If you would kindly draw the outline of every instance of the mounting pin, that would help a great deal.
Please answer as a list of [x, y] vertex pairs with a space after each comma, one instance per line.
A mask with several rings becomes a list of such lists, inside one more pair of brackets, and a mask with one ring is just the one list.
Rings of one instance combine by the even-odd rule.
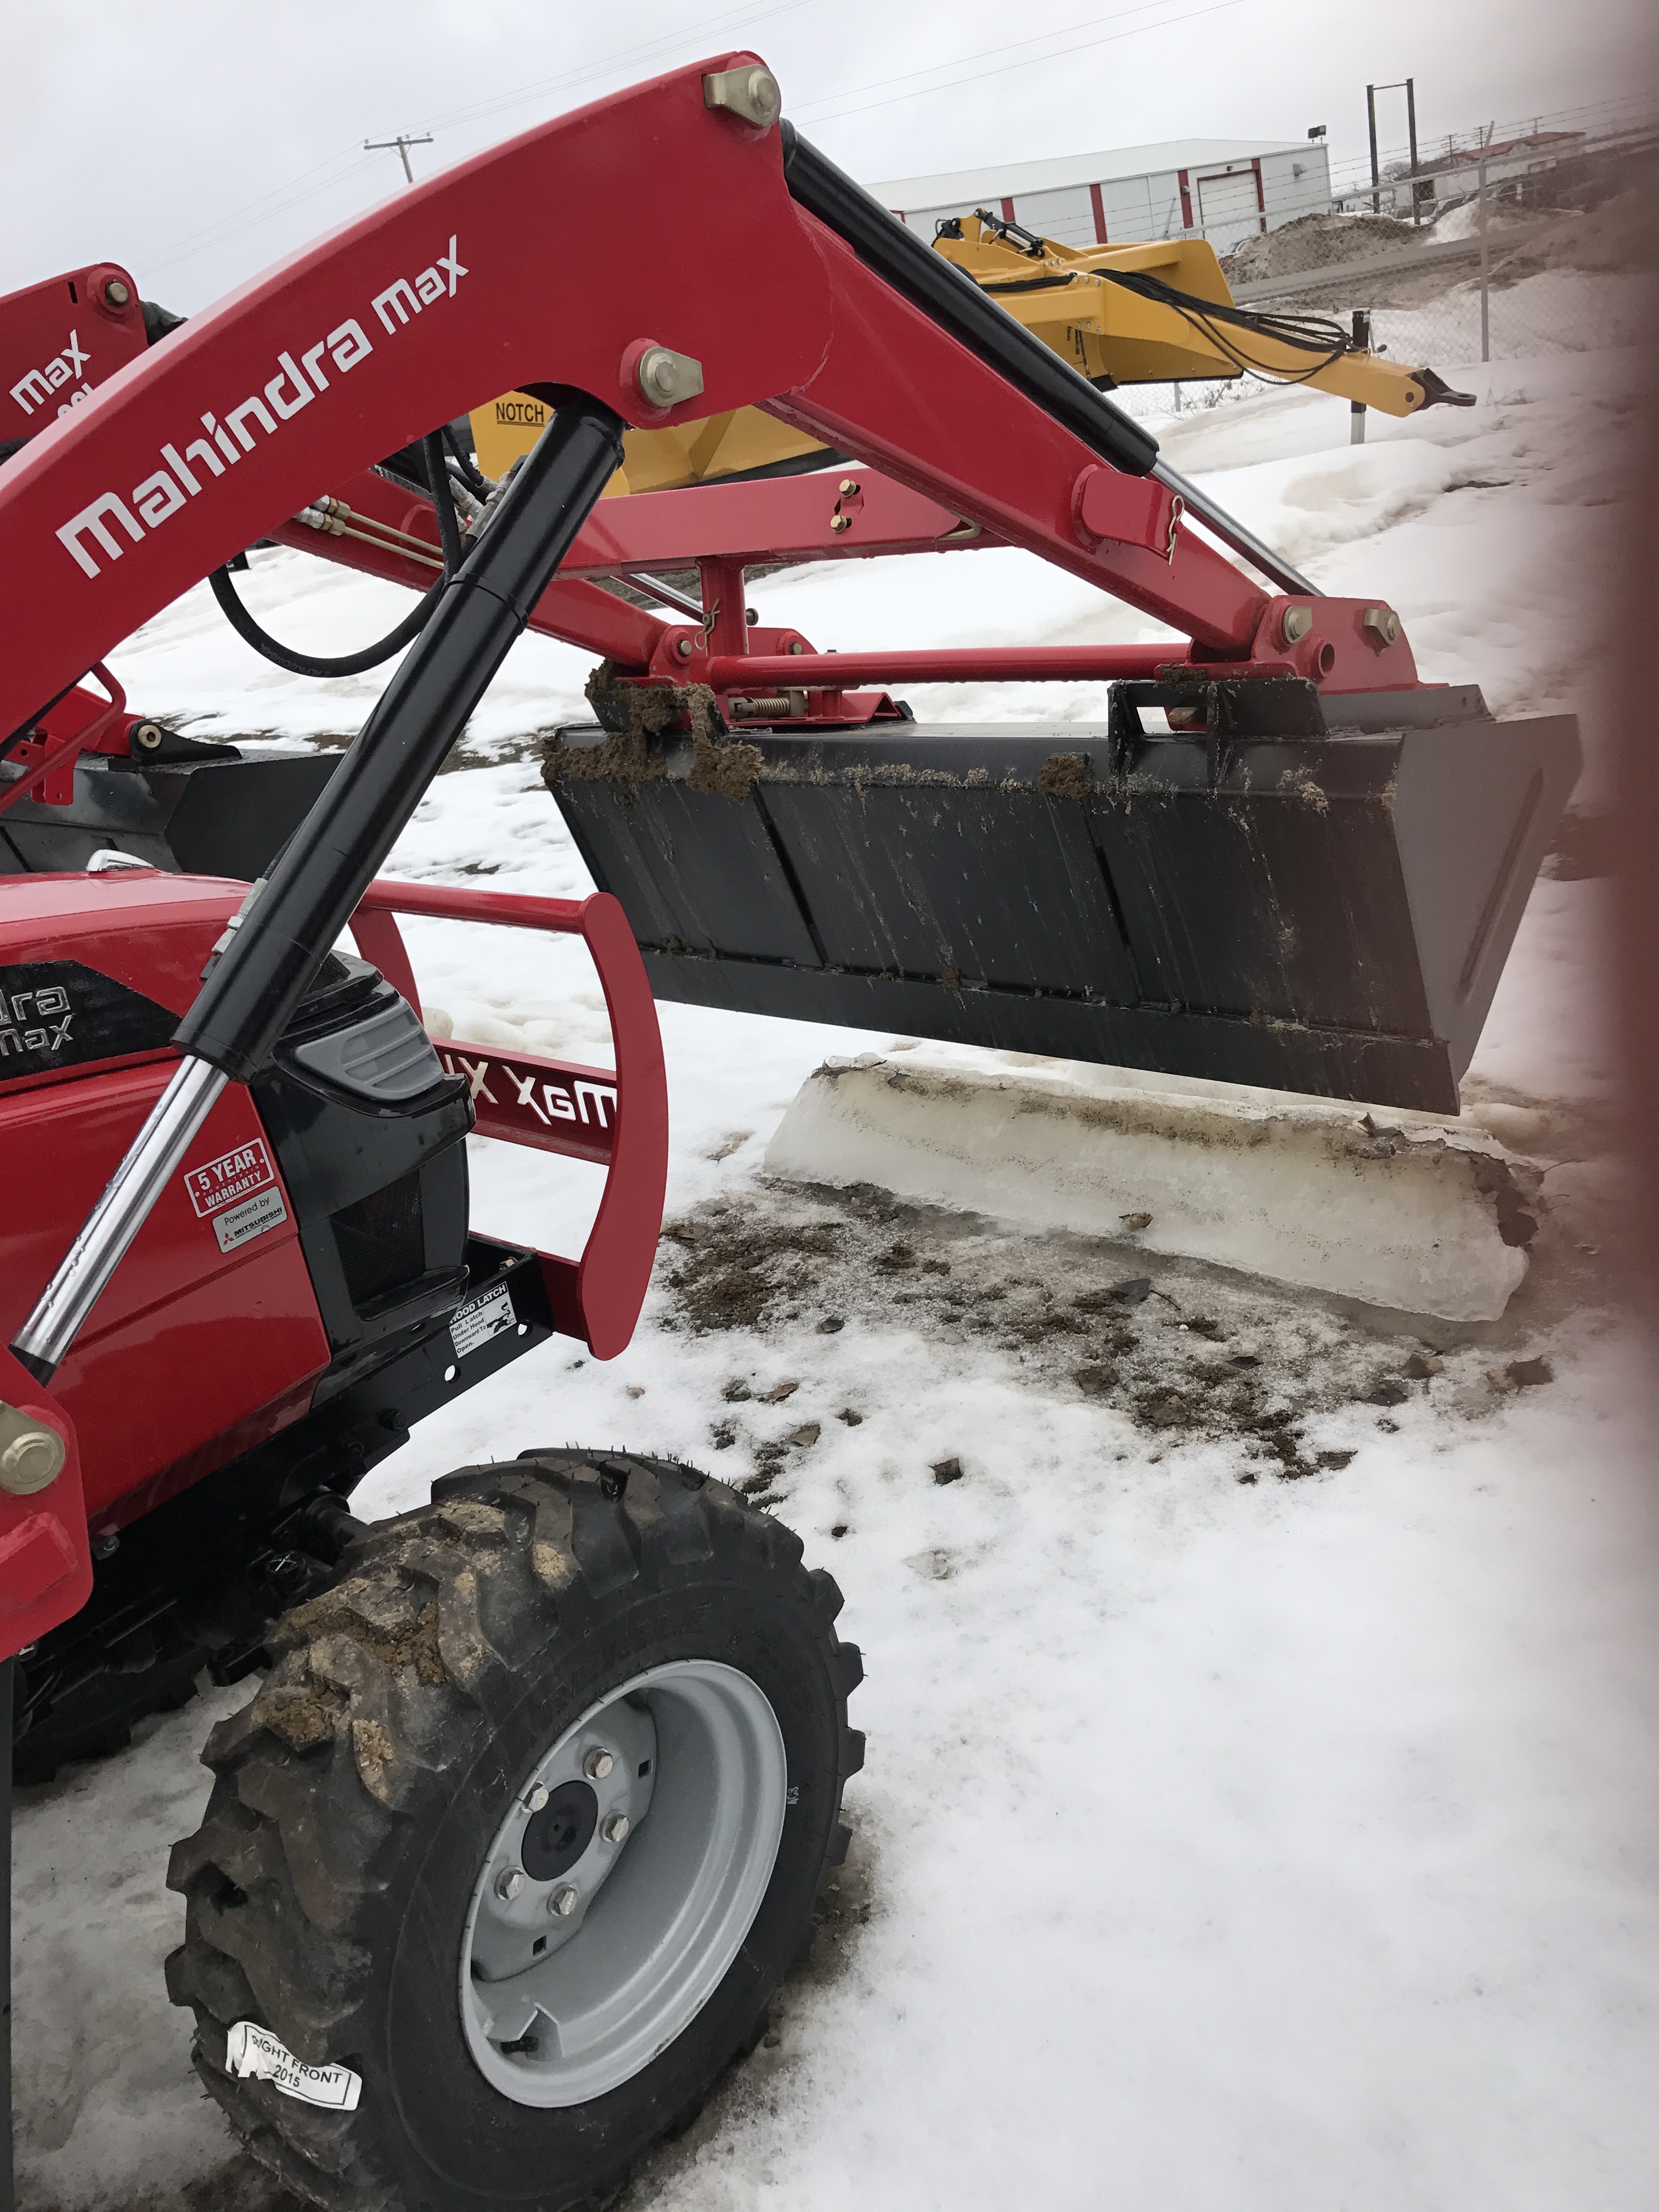
[[1305, 606], [1291, 605], [1285, 608], [1281, 617], [1281, 634], [1285, 642], [1293, 644], [1306, 635], [1311, 629], [1313, 622], [1311, 610]]
[[1401, 635], [1401, 625], [1397, 613], [1388, 606], [1374, 606], [1365, 610], [1362, 617], [1362, 628], [1371, 634], [1372, 641], [1381, 647], [1391, 646], [1396, 642]]
[[765, 68], [753, 65], [705, 75], [702, 80], [704, 103], [709, 110], [726, 110], [761, 128], [769, 128], [781, 114], [781, 93], [775, 76]]
[[642, 398], [653, 407], [672, 408], [699, 396], [705, 387], [701, 362], [659, 344], [651, 344], [640, 357], [635, 372], [636, 383]]

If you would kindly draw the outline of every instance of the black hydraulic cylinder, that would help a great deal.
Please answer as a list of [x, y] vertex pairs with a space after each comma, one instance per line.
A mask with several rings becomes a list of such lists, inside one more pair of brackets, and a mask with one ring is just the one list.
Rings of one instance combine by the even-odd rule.
[[623, 422], [601, 404], [586, 398], [559, 407], [322, 794], [292, 838], [173, 1038], [183, 1051], [245, 1082], [262, 1066], [320, 964], [430, 784], [621, 459]]
[[785, 181], [796, 201], [845, 240], [870, 268], [1092, 450], [1126, 473], [1151, 474], [1159, 453], [1157, 441], [979, 288], [967, 274], [935, 251], [784, 121], [782, 125]]

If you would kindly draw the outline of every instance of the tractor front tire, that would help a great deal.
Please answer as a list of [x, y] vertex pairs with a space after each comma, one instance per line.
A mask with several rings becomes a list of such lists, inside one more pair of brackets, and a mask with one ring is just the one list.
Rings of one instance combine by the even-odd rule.
[[[445, 1478], [428, 1506], [380, 1525], [349, 1550], [340, 1582], [276, 1624], [274, 1668], [246, 1709], [214, 1729], [203, 1757], [216, 1778], [200, 1830], [174, 1849], [168, 1881], [187, 1899], [185, 1941], [167, 1963], [170, 1995], [195, 2011], [197, 2068], [252, 2151], [295, 2191], [333, 2212], [572, 2212], [608, 2202], [647, 2148], [689, 2124], [724, 2068], [754, 2043], [775, 1985], [810, 1943], [816, 1893], [846, 1851], [841, 1794], [863, 1750], [845, 1715], [861, 1663], [832, 1628], [842, 1600], [830, 1577], [803, 1569], [799, 1540], [720, 1484], [670, 1462], [542, 1450]], [[275, 2040], [309, 2075], [254, 2066]]]

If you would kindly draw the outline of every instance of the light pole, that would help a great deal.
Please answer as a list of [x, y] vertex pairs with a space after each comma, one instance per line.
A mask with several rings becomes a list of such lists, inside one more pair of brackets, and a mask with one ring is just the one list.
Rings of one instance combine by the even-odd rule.
[[1380, 175], [1375, 96], [1378, 91], [1403, 88], [1407, 94], [1413, 222], [1419, 222], [1416, 176], [1419, 158], [1414, 104], [1414, 78], [1411, 77], [1386, 85], [1366, 85], [1371, 175], [1373, 213], [1380, 213]]

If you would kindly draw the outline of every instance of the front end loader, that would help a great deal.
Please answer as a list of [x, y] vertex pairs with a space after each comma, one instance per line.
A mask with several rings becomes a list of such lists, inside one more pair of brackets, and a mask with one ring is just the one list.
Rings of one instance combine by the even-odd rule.
[[[1422, 682], [1393, 609], [1323, 595], [1170, 467], [1107, 397], [789, 131], [765, 65], [738, 52], [583, 108], [414, 189], [141, 349], [0, 470], [0, 530], [10, 574], [0, 701], [0, 833], [19, 838], [0, 892], [0, 1108], [17, 1175], [0, 1288], [0, 1606], [24, 1772], [118, 1741], [137, 1713], [263, 1669], [251, 1703], [210, 1736], [208, 1809], [171, 1864], [186, 1925], [167, 1972], [208, 2091], [286, 2186], [335, 2212], [597, 2204], [762, 2032], [769, 1996], [810, 1939], [814, 1893], [847, 1848], [841, 1796], [863, 1753], [846, 1712], [860, 1662], [834, 1631], [841, 1595], [775, 1518], [683, 1463], [539, 1443], [440, 1481], [429, 1504], [372, 1528], [350, 1511], [354, 1486], [428, 1413], [559, 1333], [611, 1357], [633, 1330], [661, 1221], [667, 1109], [653, 994], [1446, 1109], [1576, 767], [1568, 720], [1493, 721], [1475, 692]], [[270, 808], [210, 871], [174, 821], [252, 764], [188, 753], [153, 768], [104, 657], [198, 581], [236, 607], [234, 562], [272, 539], [416, 587], [397, 672], [344, 757]], [[834, 653], [748, 617], [744, 571], [759, 563], [1017, 544], [1181, 631], [1185, 645]], [[592, 651], [593, 725], [560, 732], [547, 779], [600, 888], [580, 903], [401, 885], [380, 872], [514, 640], [531, 627]], [[617, 1066], [595, 1070], [426, 1036], [399, 912], [580, 933], [607, 994]], [[472, 1127], [602, 1165], [605, 1195], [580, 1260], [495, 1238], [471, 1220], [464, 1140]], [[627, 438], [753, 409], [838, 456], [831, 469], [609, 498]], [[1102, 728], [918, 724], [889, 686], [941, 678], [1109, 680], [1114, 705]], [[503, 387], [531, 394], [548, 420], [510, 478], [473, 484], [446, 428]], [[531, 274], [536, 210], [558, 238], [560, 287]], [[688, 616], [659, 572], [689, 567], [702, 581]], [[763, 276], [765, 315], [732, 312]]]

